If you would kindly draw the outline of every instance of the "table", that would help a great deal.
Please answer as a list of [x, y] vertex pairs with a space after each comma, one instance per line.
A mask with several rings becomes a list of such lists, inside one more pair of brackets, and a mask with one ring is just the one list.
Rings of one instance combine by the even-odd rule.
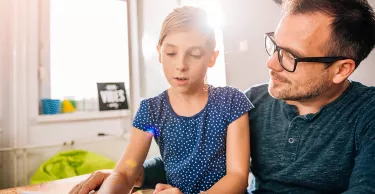
[[[85, 175], [64, 179], [58, 180], [46, 183], [25, 186], [12, 188], [1, 190], [0, 189], [0, 194], [68, 194], [69, 192], [75, 185], [84, 180], [90, 175], [88, 174], [89, 175]], [[143, 191], [135, 192], [138, 194], [151, 194], [154, 192], [151, 190], [147, 190]]]

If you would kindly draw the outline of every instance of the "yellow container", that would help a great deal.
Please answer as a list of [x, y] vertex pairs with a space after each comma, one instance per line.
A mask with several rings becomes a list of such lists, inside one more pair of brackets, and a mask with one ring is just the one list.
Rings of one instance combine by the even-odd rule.
[[72, 103], [68, 100], [63, 100], [62, 105], [62, 112], [65, 113], [70, 113], [75, 111], [75, 109]]

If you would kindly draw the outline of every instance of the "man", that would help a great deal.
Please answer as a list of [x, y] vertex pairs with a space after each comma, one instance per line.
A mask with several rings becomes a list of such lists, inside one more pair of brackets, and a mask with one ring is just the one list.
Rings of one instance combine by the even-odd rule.
[[[255, 193], [271, 193], [275, 192], [290, 193], [375, 193], [375, 88], [366, 86], [347, 79], [373, 49], [375, 42], [375, 15], [367, 0], [285, 0], [283, 6], [284, 14], [275, 32], [266, 34], [265, 39], [266, 51], [271, 56], [267, 64], [270, 74], [270, 80], [268, 85], [255, 86], [246, 91], [247, 96], [256, 107], [250, 112], [251, 146], [251, 170], [254, 177], [248, 191]], [[144, 186], [153, 186], [157, 183], [165, 183], [163, 163], [159, 157], [145, 162], [145, 168], [136, 185], [141, 186], [144, 174]], [[109, 175], [104, 173], [96, 173], [84, 183], [76, 186], [75, 191], [87, 192], [99, 185]], [[178, 189], [168, 185], [159, 184], [156, 189], [164, 191], [159, 193], [179, 193]]]

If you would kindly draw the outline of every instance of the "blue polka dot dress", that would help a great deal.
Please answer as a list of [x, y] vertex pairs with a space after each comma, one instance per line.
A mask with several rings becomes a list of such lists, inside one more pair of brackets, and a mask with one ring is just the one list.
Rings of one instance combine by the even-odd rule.
[[165, 165], [166, 174], [168, 183], [175, 187], [179, 188], [183, 193], [198, 193], [204, 190], [208, 190], [226, 174], [226, 138], [228, 125], [254, 107], [244, 94], [237, 89], [229, 87], [216, 87], [208, 86], [208, 101], [206, 105], [200, 112], [193, 116], [187, 117], [177, 115], [173, 110], [170, 104], [167, 90], [157, 96], [142, 101], [133, 123], [134, 127], [147, 132], [153, 133]]

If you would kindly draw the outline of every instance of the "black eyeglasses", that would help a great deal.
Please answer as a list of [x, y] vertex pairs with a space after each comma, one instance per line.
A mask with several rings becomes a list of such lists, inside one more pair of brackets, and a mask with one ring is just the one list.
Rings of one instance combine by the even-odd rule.
[[345, 59], [348, 59], [348, 57], [344, 57], [340, 56], [336, 57], [300, 57], [284, 48], [278, 46], [275, 41], [273, 37], [274, 37], [274, 32], [270, 32], [265, 34], [265, 47], [268, 55], [271, 56], [277, 51], [278, 56], [278, 60], [280, 64], [286, 71], [290, 72], [294, 72], [299, 61], [300, 62], [313, 62], [324, 63], [329, 65], [337, 61]]

